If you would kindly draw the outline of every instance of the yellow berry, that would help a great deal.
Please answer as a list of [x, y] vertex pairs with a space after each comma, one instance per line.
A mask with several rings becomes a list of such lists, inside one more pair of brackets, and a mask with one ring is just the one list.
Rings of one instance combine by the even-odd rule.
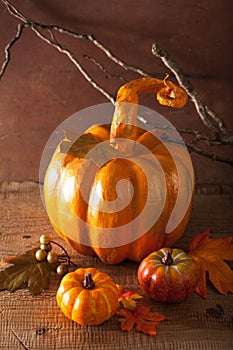
[[50, 243], [51, 239], [49, 235], [48, 234], [44, 234], [40, 236], [40, 243], [42, 244], [46, 244], [46, 245]]
[[40, 261], [44, 261], [45, 260], [47, 256], [47, 252], [45, 250], [39, 249], [38, 249], [35, 254], [36, 260]]
[[40, 247], [41, 250], [44, 250], [48, 252], [51, 250], [51, 244], [50, 243], [48, 244], [41, 244]]
[[58, 258], [58, 255], [54, 252], [49, 252], [47, 256], [47, 261], [52, 264], [57, 262]]
[[57, 269], [57, 274], [62, 276], [66, 274], [68, 272], [68, 268], [67, 265], [62, 264], [58, 266]]

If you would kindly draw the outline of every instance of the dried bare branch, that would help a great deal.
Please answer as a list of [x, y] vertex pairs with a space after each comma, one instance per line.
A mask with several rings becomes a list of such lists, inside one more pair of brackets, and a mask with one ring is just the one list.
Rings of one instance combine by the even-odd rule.
[[[6, 5], [10, 13], [24, 22], [24, 25], [19, 25], [23, 28], [25, 25], [35, 32], [37, 36], [47, 43], [48, 44], [52, 46], [62, 53], [65, 54], [81, 73], [84, 77], [93, 87], [104, 95], [108, 100], [114, 104], [115, 102], [114, 97], [112, 96], [106, 91], [97, 83], [95, 82], [85, 70], [79, 62], [74, 56], [72, 52], [69, 50], [65, 48], [55, 40], [54, 36], [52, 32], [52, 26], [47, 26], [39, 25], [40, 28], [42, 28], [46, 27], [52, 38], [53, 39], [50, 39], [44, 35], [37, 29], [38, 25], [38, 24], [34, 22], [26, 17], [21, 13], [12, 5], [7, 1], [6, 0], [2, 0]], [[11, 46], [15, 43], [13, 42]]]
[[201, 149], [195, 145], [194, 144], [186, 143], [187, 146], [190, 152], [194, 152], [200, 155], [211, 159], [217, 161], [229, 164], [229, 165], [233, 166], [233, 159], [228, 157], [222, 156], [217, 155], [211, 151], [208, 151], [204, 149]]
[[[73, 37], [74, 39], [78, 39], [90, 41], [96, 48], [100, 50], [113, 62], [126, 71], [131, 71], [141, 76], [151, 77], [153, 75], [140, 68], [126, 63], [114, 54], [98, 40], [97, 40], [93, 34], [83, 34], [55, 25], [45, 25], [32, 20], [26, 16], [7, 0], [1, 0], [6, 6], [9, 13], [22, 22], [18, 24], [16, 34], [13, 38], [7, 45], [5, 49], [5, 59], [0, 70], [0, 80], [3, 76], [10, 61], [10, 51], [12, 47], [21, 37], [24, 28], [29, 28], [42, 40], [60, 52], [66, 55], [84, 77], [93, 87], [104, 95], [110, 102], [114, 104], [115, 100], [113, 96], [96, 82], [83, 67], [72, 51], [62, 45], [57, 39], [53, 33], [56, 32]], [[192, 85], [186, 78], [184, 74], [169, 54], [157, 44], [153, 44], [152, 48], [152, 52], [155, 56], [159, 57], [175, 76], [179, 84], [187, 93], [194, 104], [198, 114], [203, 124], [211, 131], [212, 135], [209, 136], [197, 130], [187, 129], [178, 129], [178, 131], [184, 134], [190, 134], [194, 137], [191, 143], [186, 143], [190, 151], [211, 159], [233, 165], [233, 159], [214, 154], [213, 152], [198, 147], [197, 145], [201, 140], [210, 146], [217, 145], [223, 146], [227, 144], [232, 146], [233, 142], [233, 135], [228, 131], [224, 122], [219, 116], [203, 103], [199, 94], [194, 89]], [[95, 64], [106, 76], [118, 78], [125, 82], [124, 76], [111, 74], [105, 67], [98, 62], [96, 58], [85, 55], [83, 56]], [[145, 124], [148, 122], [144, 120]]]
[[12, 39], [7, 45], [5, 48], [5, 59], [0, 70], [0, 81], [6, 69], [11, 57], [10, 52], [11, 47], [19, 40], [23, 32], [23, 30], [25, 26], [24, 24], [18, 24], [17, 29], [17, 31], [15, 35]]
[[192, 142], [192, 144], [195, 144], [199, 142], [199, 141], [203, 141], [207, 144], [211, 146], [216, 145], [221, 145], [221, 143], [220, 141], [215, 139], [216, 138], [209, 138], [211, 137], [207, 135], [198, 130], [190, 129], [185, 129], [177, 128], [178, 132], [182, 134], [190, 134], [194, 136], [194, 138]]
[[77, 59], [76, 59], [71, 51], [65, 48], [60, 44], [56, 41], [56, 42], [50, 39], [41, 33], [36, 27], [32, 25], [31, 28], [36, 34], [39, 37], [44, 41], [55, 48], [62, 53], [65, 54], [78, 69], [82, 74], [87, 81], [97, 90], [103, 94], [108, 100], [114, 104], [115, 104], [115, 100], [113, 96], [112, 96], [97, 83], [94, 81], [82, 66]]
[[134, 65], [129, 65], [127, 64], [116, 56], [100, 42], [92, 35], [90, 37], [89, 35], [89, 40], [92, 41], [93, 44], [105, 53], [108, 58], [121, 67], [125, 70], [129, 70], [142, 76], [146, 77], [150, 77], [152, 75], [137, 67], [132, 66]]
[[129, 65], [115, 55], [98, 40], [97, 40], [93, 34], [83, 34], [77, 33], [68, 29], [55, 25], [47, 25], [36, 22], [23, 15], [20, 11], [7, 0], [1, 0], [6, 5], [8, 10], [12, 15], [26, 23], [30, 26], [33, 24], [33, 26], [42, 29], [51, 31], [54, 30], [59, 32], [63, 34], [66, 34], [73, 37], [73, 38], [80, 39], [88, 40], [99, 49], [111, 60], [125, 70], [129, 70], [142, 76], [149, 77], [153, 75], [139, 68], [132, 65]]
[[189, 81], [186, 78], [184, 74], [181, 70], [176, 63], [168, 53], [155, 42], [152, 46], [152, 52], [155, 56], [160, 58], [163, 62], [171, 71], [175, 76], [179, 84], [187, 93], [191, 100], [194, 104], [199, 115], [203, 123], [216, 134], [216, 138], [220, 140], [223, 144], [233, 144], [233, 135], [229, 133], [227, 129], [223, 120], [213, 111], [203, 103], [200, 96]]
[[88, 56], [90, 55], [85, 54], [84, 56], [83, 54], [83, 57], [94, 63], [101, 71], [105, 73], [106, 77], [117, 78], [123, 82], [124, 83], [128, 82], [127, 81], [125, 78], [120, 75], [113, 74], [108, 71], [107, 70], [101, 63], [96, 60], [96, 58], [92, 57]]

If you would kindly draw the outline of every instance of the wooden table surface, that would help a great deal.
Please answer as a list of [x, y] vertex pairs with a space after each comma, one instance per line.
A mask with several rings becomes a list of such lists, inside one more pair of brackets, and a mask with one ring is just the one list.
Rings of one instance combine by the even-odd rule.
[[[13, 293], [5, 291], [0, 293], [0, 349], [16, 350], [20, 349], [35, 350], [44, 349], [48, 350], [75, 349], [121, 349], [192, 350], [201, 349], [228, 350], [233, 349], [233, 295], [222, 296], [212, 287], [208, 285], [208, 299], [204, 300], [195, 293], [183, 303], [170, 305], [157, 303], [145, 297], [143, 303], [164, 314], [169, 319], [157, 326], [157, 337], [145, 335], [134, 330], [129, 333], [121, 331], [117, 316], [97, 327], [82, 327], [66, 318], [59, 309], [56, 303], [55, 296], [59, 283], [58, 278], [54, 275], [51, 281], [50, 288], [38, 296], [34, 297], [29, 294], [28, 290], [19, 290]], [[55, 241], [62, 242], [52, 230], [41, 200], [38, 184], [28, 182], [20, 183], [13, 182], [0, 184], [0, 259], [22, 253], [38, 244], [39, 236], [45, 232], [50, 232]], [[232, 235], [233, 220], [232, 213], [232, 189], [221, 187], [217, 189], [211, 186], [204, 189], [202, 187], [195, 195], [193, 210], [189, 224], [183, 238], [175, 245], [186, 250], [190, 239], [196, 234], [210, 228], [212, 237], [223, 237]], [[76, 254], [65, 245], [75, 263], [82, 267], [94, 266], [111, 275], [114, 280], [126, 288], [141, 293], [137, 280], [137, 270], [138, 264], [126, 261], [116, 266], [105, 265], [95, 257], [85, 257]]]

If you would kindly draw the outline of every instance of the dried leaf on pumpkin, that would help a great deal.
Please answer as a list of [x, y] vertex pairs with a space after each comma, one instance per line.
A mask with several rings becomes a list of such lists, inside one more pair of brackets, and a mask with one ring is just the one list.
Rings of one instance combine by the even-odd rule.
[[15, 257], [9, 258], [4, 259], [0, 264], [8, 263], [13, 266], [8, 267], [0, 272], [0, 291], [7, 290], [11, 292], [24, 287], [27, 285], [32, 295], [37, 295], [41, 293], [43, 289], [48, 289], [50, 276], [50, 271], [54, 271], [58, 265], [57, 263], [51, 264], [46, 261], [38, 262], [35, 257], [35, 253], [38, 248], [34, 248], [21, 255]]
[[86, 155], [91, 149], [99, 144], [101, 140], [96, 137], [90, 133], [88, 133], [82, 135], [78, 137], [76, 135], [76, 139], [69, 139], [67, 138], [62, 141], [60, 145], [60, 150], [62, 153], [69, 154], [76, 157], [82, 158], [86, 156]]
[[233, 292], [233, 271], [230, 267], [224, 260], [233, 260], [233, 246], [231, 237], [223, 238], [209, 238], [209, 230], [195, 236], [190, 243], [189, 248], [189, 254], [196, 262], [200, 266], [201, 272], [201, 279], [197, 288], [196, 292], [203, 297], [207, 299], [206, 277], [207, 271], [211, 282], [214, 286], [220, 293], [225, 295], [229, 292]]
[[60, 143], [60, 153], [68, 154], [74, 157], [83, 158], [91, 151], [90, 155], [92, 160], [98, 165], [102, 165], [114, 156], [119, 158], [120, 154], [119, 151], [111, 146], [109, 140], [103, 143], [101, 139], [95, 136], [90, 132], [80, 136], [76, 135], [76, 139], [74, 133], [71, 137], [67, 137]]
[[156, 327], [160, 322], [166, 320], [167, 318], [163, 315], [157, 312], [152, 312], [150, 306], [136, 306], [133, 310], [129, 310], [124, 308], [117, 311], [117, 315], [122, 316], [119, 320], [121, 324], [121, 328], [122, 330], [131, 331], [134, 325], [135, 323], [136, 325], [136, 330], [139, 332], [153, 336], [155, 336], [157, 332]]

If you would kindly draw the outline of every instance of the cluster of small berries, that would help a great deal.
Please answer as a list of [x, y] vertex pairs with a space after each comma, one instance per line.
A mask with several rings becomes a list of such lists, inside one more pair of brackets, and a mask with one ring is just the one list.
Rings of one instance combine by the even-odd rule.
[[56, 252], [52, 251], [52, 243], [59, 245], [55, 242], [53, 242], [48, 234], [44, 234], [40, 236], [40, 248], [36, 251], [35, 256], [37, 261], [41, 262], [47, 260], [49, 264], [59, 263], [59, 259], [64, 261], [65, 259], [65, 263], [60, 263], [57, 268], [57, 274], [62, 276], [66, 274], [68, 271], [69, 256], [67, 254], [67, 260], [66, 258], [64, 259], [64, 254], [63, 256], [59, 256]]

